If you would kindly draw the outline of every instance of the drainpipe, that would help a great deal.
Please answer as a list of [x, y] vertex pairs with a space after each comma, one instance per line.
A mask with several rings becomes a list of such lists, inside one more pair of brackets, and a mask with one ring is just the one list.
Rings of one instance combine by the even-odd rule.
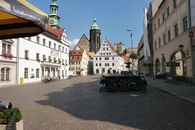
[[[191, 83], [193, 81], [194, 73], [194, 67], [195, 67], [193, 63], [193, 48], [192, 37], [190, 37], [190, 41], [191, 53], [191, 63], [192, 61], [191, 65], [192, 64], [191, 68], [192, 66], [191, 73], [192, 71], [191, 77], [192, 75], [191, 79]], [[189, 27], [189, 32], [192, 32], [192, 28], [191, 17], [191, 0], [188, 0], [188, 13]]]
[[17, 38], [17, 45], [16, 49], [17, 47], [16, 52], [16, 84], [20, 83], [19, 82], [19, 38]]

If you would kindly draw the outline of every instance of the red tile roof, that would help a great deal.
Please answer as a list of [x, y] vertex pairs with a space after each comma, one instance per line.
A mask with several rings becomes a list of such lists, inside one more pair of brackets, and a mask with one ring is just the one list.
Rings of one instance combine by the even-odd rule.
[[81, 50], [72, 50], [74, 51], [70, 51], [69, 54], [70, 60], [81, 60], [82, 58], [83, 52], [85, 51]]
[[58, 28], [54, 28], [48, 25], [46, 29], [46, 30], [56, 36], [58, 40], [60, 40], [64, 31], [64, 29]]
[[123, 58], [125, 62], [128, 62], [129, 60], [129, 56], [127, 55], [121, 57]]

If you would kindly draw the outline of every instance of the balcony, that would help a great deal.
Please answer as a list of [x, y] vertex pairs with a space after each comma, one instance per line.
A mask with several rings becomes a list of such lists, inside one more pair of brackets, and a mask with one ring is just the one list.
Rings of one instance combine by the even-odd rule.
[[13, 57], [14, 56], [10, 53], [4, 53], [1, 55], [5, 58], [7, 58], [12, 59]]

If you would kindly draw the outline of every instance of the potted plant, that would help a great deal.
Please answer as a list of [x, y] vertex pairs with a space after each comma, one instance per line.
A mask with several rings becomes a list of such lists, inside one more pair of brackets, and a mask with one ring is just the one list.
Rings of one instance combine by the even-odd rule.
[[[12, 108], [12, 104], [10, 108], [10, 106], [4, 106], [1, 104], [0, 107], [1, 108], [0, 111], [0, 130], [6, 130], [6, 127], [8, 123], [14, 123], [12, 122], [11, 121], [11, 117], [12, 119], [14, 115], [15, 116], [16, 126], [16, 130], [23, 130], [23, 120], [20, 119], [22, 119], [22, 115], [19, 109], [19, 108], [16, 107]], [[1, 103], [1, 100], [0, 102]]]

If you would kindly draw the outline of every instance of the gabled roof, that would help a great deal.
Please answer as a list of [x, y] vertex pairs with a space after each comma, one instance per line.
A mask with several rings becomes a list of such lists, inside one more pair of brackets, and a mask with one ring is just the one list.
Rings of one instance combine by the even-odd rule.
[[106, 42], [110, 45], [109, 46], [116, 55], [118, 55], [118, 54], [110, 42], [106, 39], [105, 42]]
[[78, 47], [86, 51], [87, 52], [89, 52], [89, 49], [90, 43], [88, 39], [84, 33], [75, 47], [74, 49], [75, 51], [77, 47]]
[[114, 45], [126, 45], [124, 44], [121, 42], [120, 42], [117, 44]]

